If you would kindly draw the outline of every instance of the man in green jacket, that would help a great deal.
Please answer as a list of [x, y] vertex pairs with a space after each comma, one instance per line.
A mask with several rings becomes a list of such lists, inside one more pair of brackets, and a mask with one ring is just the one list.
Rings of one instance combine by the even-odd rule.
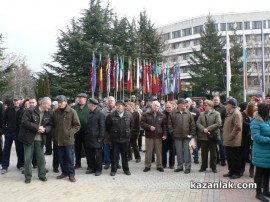
[[77, 95], [78, 103], [72, 107], [76, 111], [80, 121], [81, 127], [79, 131], [75, 134], [75, 169], [80, 168], [81, 168], [81, 164], [82, 150], [85, 149], [85, 144], [84, 140], [85, 134], [87, 127], [87, 122], [89, 111], [88, 107], [87, 106], [87, 94], [85, 93], [81, 93]]
[[53, 133], [55, 141], [58, 147], [58, 153], [60, 165], [62, 171], [61, 175], [57, 176], [57, 179], [62, 179], [68, 176], [71, 183], [76, 181], [75, 177], [74, 160], [74, 134], [80, 130], [80, 121], [78, 117], [77, 112], [68, 105], [66, 97], [63, 94], [57, 97], [58, 104], [58, 108], [54, 112], [53, 118], [54, 122], [54, 131]]

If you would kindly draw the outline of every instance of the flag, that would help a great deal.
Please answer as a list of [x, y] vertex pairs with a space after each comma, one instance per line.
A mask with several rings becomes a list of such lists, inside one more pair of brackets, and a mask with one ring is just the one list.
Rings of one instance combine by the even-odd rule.
[[103, 76], [102, 67], [100, 67], [99, 74], [99, 90], [102, 95], [103, 92]]
[[136, 78], [136, 88], [139, 89], [140, 87], [140, 69], [139, 58], [137, 58], [137, 63]]
[[110, 61], [109, 54], [106, 60], [106, 70], [107, 84], [107, 94], [109, 95], [111, 83], [110, 85], [110, 72], [111, 68], [110, 65]]
[[161, 70], [162, 74], [162, 88], [161, 92], [162, 90], [162, 95], [165, 95], [165, 86], [164, 88], [165, 84], [165, 68], [162, 66]]
[[170, 78], [170, 92], [173, 93], [174, 93], [175, 89], [175, 67], [174, 65], [171, 69]]
[[115, 89], [116, 87], [116, 57], [114, 57], [113, 70], [113, 78], [112, 85], [112, 89]]
[[231, 71], [230, 56], [230, 41], [228, 31], [226, 34], [226, 89], [227, 97], [229, 97], [229, 91], [231, 91]]
[[120, 88], [121, 92], [123, 89], [123, 73], [124, 69], [123, 60], [121, 56], [120, 59], [119, 70], [119, 74]]
[[245, 84], [244, 84], [245, 86], [246, 91], [248, 87], [247, 69], [248, 55], [246, 44], [246, 41], [245, 34], [243, 34], [243, 66], [244, 78]]
[[152, 94], [152, 81], [153, 83], [152, 78], [152, 70], [153, 72], [152, 67], [152, 65], [149, 61], [148, 68], [149, 72], [148, 73], [149, 89], [148, 90], [149, 94]]
[[148, 66], [146, 65], [145, 64], [144, 69], [143, 78], [144, 76], [143, 80], [144, 90], [144, 94], [147, 94], [148, 92], [149, 87], [148, 72]]
[[132, 70], [132, 65], [131, 58], [129, 58], [128, 63], [128, 71], [127, 86], [127, 90], [130, 90], [128, 91], [133, 92], [133, 86], [131, 85], [133, 85]]
[[176, 93], [180, 93], [181, 91], [181, 80], [180, 67], [178, 64], [175, 68], [175, 87], [174, 92]]
[[116, 81], [115, 79], [116, 89], [115, 87], [116, 91], [117, 93], [119, 88], [119, 87], [118, 83], [119, 85], [118, 81], [119, 83], [119, 63], [118, 56], [117, 54], [116, 61]]
[[96, 86], [96, 58], [94, 54], [94, 52], [93, 52], [92, 67], [92, 74], [91, 75], [92, 79], [92, 83], [91, 88], [92, 92], [95, 92]]

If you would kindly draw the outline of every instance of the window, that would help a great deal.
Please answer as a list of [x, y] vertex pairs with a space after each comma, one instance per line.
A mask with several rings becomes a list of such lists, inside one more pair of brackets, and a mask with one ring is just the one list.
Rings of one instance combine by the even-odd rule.
[[181, 37], [181, 30], [176, 31], [172, 32], [172, 39]]
[[182, 57], [183, 55], [183, 60], [187, 60], [187, 54], [183, 54]]
[[182, 42], [182, 47], [185, 48], [190, 46], [190, 41], [186, 41]]
[[217, 22], [214, 26], [215, 26], [215, 31], [219, 31]]
[[262, 27], [262, 21], [252, 21], [252, 29], [261, 29]]
[[242, 30], [243, 28], [243, 23], [241, 22], [237, 22], [236, 25], [236, 29], [238, 30]]
[[182, 30], [183, 36], [188, 36], [192, 34], [192, 29], [190, 28], [186, 28], [188, 29], [184, 29]]
[[249, 42], [251, 40], [251, 36], [249, 35], [245, 35], [246, 41], [247, 42]]
[[172, 45], [172, 49], [175, 49], [179, 48], [180, 44], [181, 43], [173, 43]]
[[268, 28], [270, 28], [270, 20], [268, 20]]
[[193, 45], [196, 46], [200, 45], [200, 40], [199, 39], [195, 39], [194, 41], [193, 39]]
[[163, 35], [165, 41], [166, 40], [170, 40], [170, 33], [167, 33]]
[[228, 30], [232, 31], [233, 30], [235, 29], [235, 23], [228, 23]]
[[203, 30], [203, 25], [199, 25], [201, 26], [197, 26], [193, 27], [193, 34], [198, 34], [202, 32]]
[[244, 28], [245, 30], [249, 30], [250, 28], [250, 22], [244, 22]]
[[226, 23], [221, 23], [220, 26], [220, 31], [226, 31]]

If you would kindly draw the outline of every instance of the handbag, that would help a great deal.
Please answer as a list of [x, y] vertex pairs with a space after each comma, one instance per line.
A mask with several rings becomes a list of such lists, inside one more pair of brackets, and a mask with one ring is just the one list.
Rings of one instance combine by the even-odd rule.
[[[208, 140], [211, 141], [217, 141], [218, 133], [216, 132], [208, 132], [207, 135]], [[206, 117], [205, 115], [206, 127], [208, 127], [208, 122]]]

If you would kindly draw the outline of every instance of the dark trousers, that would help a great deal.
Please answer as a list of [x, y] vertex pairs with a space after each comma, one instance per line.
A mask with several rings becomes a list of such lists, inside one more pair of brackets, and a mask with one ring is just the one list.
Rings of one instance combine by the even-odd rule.
[[226, 146], [226, 150], [227, 160], [229, 172], [232, 175], [240, 175], [241, 173], [241, 148], [239, 147], [232, 147]]
[[[264, 168], [256, 167], [255, 178], [254, 176], [254, 181], [257, 185], [256, 192], [257, 194], [261, 194], [262, 192], [262, 187], [263, 189], [263, 192], [268, 192], [269, 190], [269, 169]], [[263, 187], [262, 186], [262, 181], [263, 183]]]
[[81, 166], [82, 151], [84, 150], [84, 132], [77, 132], [75, 135], [75, 155], [76, 163], [74, 163], [78, 166]]
[[91, 171], [92, 170], [94, 172], [100, 171], [101, 173], [102, 169], [102, 148], [97, 149], [95, 148], [87, 148], [85, 149], [86, 153], [86, 156], [88, 160], [87, 160], [89, 163], [89, 165], [88, 165]]
[[11, 148], [14, 140], [15, 142], [16, 151], [17, 157], [17, 165], [16, 165], [18, 169], [22, 167], [24, 167], [24, 152], [23, 143], [16, 139], [15, 138], [15, 134], [13, 133], [6, 133], [5, 135], [5, 139], [3, 151], [2, 160], [2, 168], [6, 169], [9, 167], [10, 157]]
[[59, 163], [60, 165], [59, 160], [58, 147], [56, 143], [54, 141], [53, 143], [53, 169], [56, 170], [59, 168]]
[[0, 164], [2, 164], [2, 159], [3, 149], [2, 151], [3, 147], [3, 139], [1, 133], [0, 136]]
[[137, 138], [131, 138], [130, 141], [128, 153], [128, 156], [131, 160], [132, 158], [132, 150], [133, 150], [135, 158], [136, 159], [141, 159], [138, 146], [137, 143]]
[[217, 141], [218, 147], [217, 153], [219, 158], [218, 158], [220, 161], [225, 163], [226, 159], [226, 157], [225, 152], [226, 154], [225, 148], [223, 142], [223, 131], [220, 131], [220, 134], [221, 140], [219, 140]]
[[175, 148], [174, 141], [171, 137], [167, 137], [167, 139], [163, 140], [162, 143], [162, 164], [164, 168], [166, 167], [167, 163], [167, 153], [169, 150], [169, 166], [174, 166], [175, 164]]
[[247, 135], [243, 135], [242, 137], [241, 150], [241, 173], [243, 174], [245, 171], [246, 162], [248, 158], [250, 150], [251, 144], [251, 136]]
[[125, 171], [129, 171], [128, 161], [127, 157], [128, 153], [128, 150], [129, 142], [120, 143], [114, 142], [112, 142], [112, 161], [111, 170], [112, 172], [116, 172], [118, 167], [119, 161], [119, 154], [121, 155], [122, 165], [123, 170]]
[[203, 141], [204, 140], [200, 141], [201, 149], [201, 156], [202, 162], [201, 167], [202, 169], [206, 169], [208, 166], [208, 154], [210, 151], [210, 168], [212, 169], [216, 169], [217, 155], [216, 149], [217, 147], [217, 142], [215, 141], [207, 141], [209, 140]]
[[138, 139], [138, 146], [141, 150], [142, 146], [142, 138], [144, 135], [144, 130], [140, 130], [140, 133]]
[[46, 133], [46, 140], [45, 147], [46, 151], [45, 149], [45, 154], [47, 154], [51, 155], [52, 153], [52, 134], [50, 133]]
[[73, 176], [75, 176], [74, 159], [74, 145], [69, 145], [67, 146], [58, 146], [58, 150], [60, 165], [61, 169], [63, 174], [70, 177]]

